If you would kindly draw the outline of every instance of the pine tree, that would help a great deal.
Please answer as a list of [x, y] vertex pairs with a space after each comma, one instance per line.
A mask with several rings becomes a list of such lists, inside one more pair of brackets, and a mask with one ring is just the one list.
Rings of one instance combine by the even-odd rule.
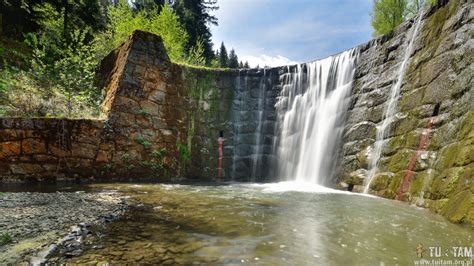
[[239, 63], [239, 68], [242, 68], [240, 69], [244, 68], [243, 62], [241, 60]]
[[229, 60], [226, 48], [223, 42], [221, 44], [219, 55], [219, 67], [224, 68], [228, 67], [228, 62]]
[[161, 10], [166, 1], [162, 0], [134, 0], [133, 2], [133, 6], [135, 10], [139, 11], [140, 10], [145, 10], [146, 12], [150, 12], [155, 13], [153, 12], [160, 13]]
[[208, 64], [215, 56], [212, 49], [213, 45], [211, 39], [212, 35], [210, 30], [209, 25], [217, 25], [217, 18], [209, 13], [212, 11], [218, 9], [217, 0], [176, 0], [174, 3], [173, 8], [187, 32], [189, 37], [188, 41], [186, 45], [186, 50], [188, 51], [197, 44], [199, 38], [203, 39], [204, 49], [204, 55]]
[[238, 68], [239, 66], [238, 58], [236, 54], [234, 49], [231, 49], [230, 53], [229, 54], [228, 67], [231, 68]]
[[244, 64], [244, 68], [250, 68], [248, 61], [247, 60]]

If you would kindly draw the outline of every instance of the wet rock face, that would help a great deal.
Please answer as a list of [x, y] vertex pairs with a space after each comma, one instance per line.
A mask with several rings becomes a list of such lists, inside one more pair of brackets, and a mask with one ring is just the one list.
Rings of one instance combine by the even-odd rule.
[[[474, 137], [473, 63], [473, 47], [472, 42], [473, 22], [472, 2], [460, 0], [441, 3], [424, 16], [405, 75], [395, 117], [383, 148], [378, 170], [370, 187], [370, 193], [394, 199], [407, 172], [411, 160], [417, 154], [410, 185], [401, 199], [429, 208], [444, 215], [454, 222], [472, 224], [474, 220], [473, 208], [467, 202], [473, 202], [474, 150], [473, 141]], [[340, 174], [340, 181], [347, 184], [360, 185], [361, 175], [367, 167], [367, 150], [373, 147], [375, 127], [381, 120], [389, 93], [405, 50], [407, 34], [414, 23], [409, 20], [390, 36], [372, 41], [361, 53], [354, 83], [352, 98], [352, 107], [346, 124], [344, 149]], [[421, 138], [426, 133], [431, 117], [433, 123], [426, 146], [419, 154]]]

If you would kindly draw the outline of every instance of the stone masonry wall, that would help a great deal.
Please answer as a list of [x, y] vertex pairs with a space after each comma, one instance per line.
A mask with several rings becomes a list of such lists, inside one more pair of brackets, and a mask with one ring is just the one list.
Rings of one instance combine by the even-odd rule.
[[163, 180], [182, 175], [183, 168], [180, 163], [181, 157], [177, 144], [180, 140], [186, 140], [186, 113], [187, 107], [181, 73], [181, 67], [170, 63], [160, 37], [147, 33], [137, 31], [123, 44], [104, 59], [101, 68], [102, 82], [105, 86], [107, 94], [103, 106], [103, 113], [106, 118], [102, 120], [90, 120], [6, 118], [0, 118], [0, 182], [19, 182], [35, 180], [49, 180], [53, 181], [65, 179], [83, 178], [138, 178], [155, 177]]
[[[473, 59], [474, 37], [472, 2], [459, 0], [439, 1], [437, 6], [424, 15], [421, 29], [414, 43], [414, 47], [402, 86], [397, 108], [396, 118], [392, 125], [382, 152], [379, 168], [370, 187], [370, 193], [394, 199], [407, 172], [410, 161], [419, 148], [422, 133], [428, 130], [430, 118], [433, 122], [426, 149], [421, 151], [415, 165], [413, 177], [409, 186], [400, 199], [431, 209], [448, 217], [451, 221], [473, 223], [474, 219], [474, 138]], [[376, 125], [381, 121], [388, 99], [390, 89], [396, 79], [398, 68], [406, 48], [408, 33], [415, 22], [409, 21], [398, 28], [392, 35], [377, 39], [361, 47], [362, 51], [357, 69], [352, 98], [352, 107], [347, 121], [340, 178], [343, 186], [354, 185], [354, 191], [362, 191], [367, 172], [371, 146], [374, 142], [376, 134]]]
[[[256, 151], [254, 133], [258, 131], [258, 110], [269, 110], [261, 120], [261, 132], [266, 128], [266, 116], [272, 117], [273, 107], [277, 93], [273, 93], [259, 106], [258, 100], [263, 83], [270, 82], [261, 70], [221, 70], [189, 67], [171, 64], [160, 37], [137, 30], [131, 37], [102, 61], [100, 72], [101, 82], [107, 93], [102, 108], [105, 119], [95, 120], [0, 118], [0, 182], [49, 181], [68, 179], [94, 179], [155, 178], [163, 180], [182, 176], [204, 179], [216, 179], [218, 174], [218, 138], [222, 130], [224, 134], [223, 178], [230, 180], [235, 173], [246, 181], [252, 174], [252, 169], [260, 169], [266, 158], [262, 156], [259, 167], [253, 167], [252, 154]], [[233, 139], [238, 131], [240, 138]], [[235, 149], [238, 155], [236, 160], [234, 156]], [[264, 133], [260, 137], [264, 142]], [[267, 132], [273, 133], [273, 128]]]
[[[240, 70], [221, 70], [180, 66], [170, 62], [160, 37], [137, 30], [119, 47], [103, 60], [100, 73], [101, 83], [106, 88], [106, 97], [102, 106], [105, 119], [95, 120], [0, 118], [0, 182], [21, 182], [33, 180], [91, 179], [156, 178], [163, 181], [182, 176], [203, 179], [217, 179], [218, 153], [218, 140], [221, 130], [224, 135], [223, 178], [243, 181], [271, 180], [275, 166], [273, 144], [278, 134], [275, 130], [276, 117], [275, 104], [284, 82], [284, 76], [292, 67]], [[474, 161], [473, 38], [473, 4], [466, 0], [443, 0], [424, 15], [402, 86], [395, 120], [391, 127], [376, 176], [370, 188], [370, 193], [393, 199], [403, 182], [410, 160], [417, 151], [422, 134], [432, 119], [432, 128], [426, 149], [421, 152], [415, 165], [413, 178], [400, 199], [440, 212], [454, 222], [473, 224], [474, 218]], [[411, 20], [403, 24], [391, 34], [371, 41], [358, 47], [360, 52], [351, 99], [351, 106], [347, 119], [336, 185], [342, 189], [352, 188], [360, 192], [367, 174], [369, 147], [374, 143], [377, 125], [381, 120], [391, 87], [395, 81], [407, 42], [407, 34], [415, 23]]]

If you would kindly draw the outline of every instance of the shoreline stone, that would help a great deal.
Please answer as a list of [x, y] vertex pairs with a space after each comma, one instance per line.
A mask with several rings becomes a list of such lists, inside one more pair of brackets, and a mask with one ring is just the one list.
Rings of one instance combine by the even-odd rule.
[[42, 262], [43, 257], [54, 251], [58, 246], [72, 239], [76, 239], [88, 224], [98, 224], [106, 222], [121, 216], [127, 208], [128, 204], [126, 198], [116, 192], [90, 192], [79, 191], [73, 192], [40, 193], [36, 192], [0, 193], [0, 234], [8, 234], [11, 238], [11, 242], [0, 246], [0, 264], [8, 264]]

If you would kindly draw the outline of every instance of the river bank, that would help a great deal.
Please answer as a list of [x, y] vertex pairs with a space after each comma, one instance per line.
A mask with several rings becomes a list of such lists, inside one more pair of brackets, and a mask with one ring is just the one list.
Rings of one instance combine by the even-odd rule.
[[[83, 234], [93, 234], [86, 229], [91, 225], [107, 223], [121, 216], [127, 208], [128, 204], [125, 197], [113, 191], [90, 192], [80, 191], [70, 192], [40, 193], [36, 192], [0, 193], [0, 264], [23, 263], [28, 263], [32, 261], [41, 262], [42, 258], [66, 242], [71, 245], [73, 241], [80, 243], [83, 239]], [[68, 256], [80, 255], [80, 250], [74, 249], [74, 253], [68, 254]], [[64, 253], [69, 252], [65, 248]]]

